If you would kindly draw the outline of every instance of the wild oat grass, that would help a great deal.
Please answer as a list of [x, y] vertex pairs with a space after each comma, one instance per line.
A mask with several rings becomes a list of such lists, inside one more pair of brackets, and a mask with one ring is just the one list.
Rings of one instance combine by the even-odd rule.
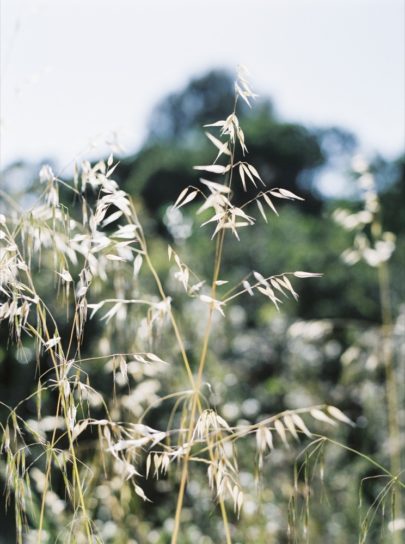
[[[181, 191], [170, 213], [197, 202], [203, 234], [212, 237], [213, 259], [211, 278], [204, 278], [187, 265], [187, 256], [171, 244], [168, 249], [169, 278], [161, 278], [135, 204], [113, 179], [117, 166], [112, 156], [93, 165], [86, 161], [76, 169], [72, 185], [56, 177], [49, 165], [41, 169], [42, 194], [28, 211], [12, 210], [0, 216], [0, 319], [8, 323], [10, 336], [23, 357], [35, 352], [36, 383], [30, 396], [8, 410], [1, 441], [8, 499], [13, 498], [18, 542], [102, 542], [106, 537], [97, 522], [100, 509], [107, 509], [118, 526], [125, 524], [126, 528], [111, 538], [112, 542], [148, 542], [148, 535], [135, 527], [138, 522], [131, 513], [134, 496], [148, 503], [151, 514], [155, 506], [145, 490], [147, 479], [174, 480], [171, 544], [188, 541], [181, 535], [188, 481], [198, 466], [206, 473], [206, 486], [193, 491], [195, 502], [205, 500], [207, 488], [221, 520], [220, 542], [232, 542], [235, 523], [243, 514], [245, 495], [254, 496], [254, 490], [243, 488], [237, 450], [247, 443], [255, 450], [250, 469], [259, 487], [262, 468], [273, 460], [269, 453], [301, 442], [301, 456], [297, 459], [288, 515], [288, 529], [290, 542], [310, 542], [309, 526], [311, 477], [328, 443], [335, 444], [332, 433], [337, 425], [354, 425], [339, 408], [328, 403], [272, 414], [253, 423], [229, 424], [212, 397], [216, 374], [210, 354], [216, 326], [225, 319], [236, 298], [265, 297], [278, 310], [286, 298], [297, 299], [302, 280], [322, 275], [314, 271], [285, 271], [274, 274], [253, 270], [233, 286], [221, 274], [222, 256], [230, 235], [240, 241], [244, 229], [253, 228], [257, 220], [267, 221], [278, 215], [277, 200], [299, 201], [303, 198], [281, 187], [268, 187], [255, 167], [247, 161], [248, 149], [236, 112], [240, 99], [251, 105], [255, 97], [244, 69], [240, 68], [235, 86], [235, 103], [229, 116], [204, 127], [215, 150], [212, 164], [194, 167], [210, 178]], [[393, 447], [389, 471], [368, 456], [338, 444], [365, 459], [387, 479], [377, 505], [404, 484], [399, 480], [400, 464]], [[391, 437], [395, 441], [397, 426], [392, 365], [387, 348], [386, 361]], [[179, 300], [189, 299], [196, 309], [193, 334], [188, 338]], [[233, 202], [234, 184], [255, 188], [256, 195], [242, 204]], [[375, 507], [364, 516], [360, 539], [364, 543]], [[109, 378], [111, 395], [97, 389], [100, 374]], [[28, 420], [19, 415], [24, 405], [35, 411]], [[163, 426], [150, 416], [158, 409], [164, 413]], [[385, 327], [389, 327], [389, 309], [384, 309]], [[73, 199], [71, 207], [65, 206], [69, 194]], [[386, 272], [380, 271], [382, 285]], [[342, 221], [343, 211], [335, 216]]]

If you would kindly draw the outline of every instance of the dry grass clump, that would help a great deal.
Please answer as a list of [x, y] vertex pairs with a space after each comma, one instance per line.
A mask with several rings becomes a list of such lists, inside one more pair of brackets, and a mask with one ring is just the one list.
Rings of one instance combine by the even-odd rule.
[[[214, 243], [212, 277], [206, 279], [190, 269], [176, 248], [168, 246], [168, 260], [179, 289], [174, 294], [192, 299], [198, 308], [198, 328], [192, 353], [199, 353], [196, 360], [190, 356], [192, 338], [185, 338], [176, 300], [158, 273], [134, 203], [113, 179], [116, 166], [112, 157], [93, 165], [85, 161], [75, 173], [73, 186], [59, 179], [47, 165], [40, 170], [42, 193], [31, 210], [0, 215], [0, 319], [8, 323], [11, 338], [22, 354], [33, 353], [37, 366], [37, 382], [30, 396], [11, 408], [2, 428], [2, 448], [8, 497], [14, 500], [18, 542], [49, 542], [54, 534], [62, 542], [100, 542], [109, 538], [104, 527], [97, 522], [100, 509], [108, 509], [118, 527], [125, 519], [129, 532], [136, 524], [136, 518], [127, 515], [135, 495], [149, 502], [145, 484], [147, 478], [167, 480], [168, 475], [177, 482], [171, 537], [172, 544], [179, 542], [186, 489], [195, 465], [205, 468], [206, 481], [222, 518], [222, 541], [232, 542], [231, 509], [240, 517], [246, 492], [241, 482], [237, 446], [247, 440], [255, 448], [254, 466], [259, 476], [273, 448], [290, 448], [291, 443], [307, 439], [307, 461], [329, 440], [313, 431], [321, 425], [353, 424], [339, 408], [325, 404], [284, 411], [254, 422], [230, 425], [219, 408], [210, 402], [208, 357], [215, 324], [225, 317], [235, 298], [263, 296], [278, 309], [286, 298], [298, 299], [296, 280], [320, 276], [315, 272], [289, 271], [273, 275], [255, 270], [231, 287], [221, 275], [221, 261], [228, 233], [240, 240], [243, 229], [254, 227], [258, 215], [267, 222], [269, 214], [278, 215], [277, 199], [303, 200], [284, 188], [268, 188], [255, 167], [245, 160], [248, 150], [236, 111], [240, 98], [250, 105], [254, 97], [245, 70], [240, 69], [236, 85], [234, 109], [227, 118], [207, 126], [207, 136], [217, 151], [213, 163], [195, 168], [215, 179], [202, 179], [199, 187], [188, 187], [179, 195], [172, 212], [198, 199], [203, 229], [209, 229]], [[233, 185], [256, 188], [257, 194], [240, 206], [233, 202]], [[111, 395], [103, 395], [97, 388], [97, 373], [110, 376]], [[150, 425], [150, 415], [157, 409], [164, 410], [164, 426]], [[26, 420], [19, 415], [22, 405], [35, 406], [36, 416]], [[290, 528], [293, 535], [295, 509], [293, 497], [290, 512]], [[114, 542], [130, 542], [132, 537], [126, 533], [116, 536]], [[62, 203], [68, 193], [75, 199], [71, 210]], [[309, 483], [305, 475], [304, 494], [308, 505]], [[388, 476], [392, 486], [392, 474], [380, 467]], [[61, 496], [53, 488], [64, 488]], [[148, 538], [138, 531], [138, 539]]]

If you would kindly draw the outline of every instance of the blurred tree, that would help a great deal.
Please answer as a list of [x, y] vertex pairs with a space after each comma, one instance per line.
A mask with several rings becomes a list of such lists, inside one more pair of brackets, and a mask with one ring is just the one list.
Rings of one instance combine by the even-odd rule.
[[[148, 144], [165, 143], [172, 145], [174, 141], [187, 145], [191, 134], [200, 135], [200, 126], [224, 117], [234, 102], [234, 78], [228, 71], [212, 70], [205, 75], [192, 79], [183, 90], [168, 95], [153, 109], [150, 120], [147, 140]], [[242, 105], [242, 116], [246, 113], [247, 105]], [[271, 109], [270, 101], [267, 108]]]
[[395, 161], [386, 162], [380, 159], [376, 172], [377, 179], [381, 193], [381, 198], [383, 218], [386, 228], [399, 235], [405, 233], [405, 215], [403, 212], [403, 208], [405, 201], [405, 153]]
[[[181, 190], [189, 184], [198, 185], [199, 175], [192, 170], [193, 165], [204, 164], [212, 159], [212, 147], [201, 131], [201, 126], [225, 118], [230, 114], [234, 98], [233, 78], [228, 72], [216, 70], [193, 80], [181, 91], [169, 95], [160, 102], [151, 114], [148, 136], [140, 152], [126, 161], [121, 170], [122, 179], [128, 192], [141, 194], [149, 210], [155, 213], [163, 206], [173, 202]], [[238, 114], [243, 125], [249, 150], [248, 161], [257, 165], [266, 183], [299, 192], [306, 200], [305, 211], [319, 213], [322, 208], [322, 199], [314, 185], [315, 175], [331, 156], [354, 149], [355, 141], [353, 136], [337, 128], [311, 130], [299, 124], [281, 121], [277, 116], [270, 100], [262, 99], [251, 111], [245, 103], [238, 105]], [[241, 186], [236, 184], [234, 188], [237, 197], [245, 198]], [[208, 129], [215, 134], [218, 129]]]

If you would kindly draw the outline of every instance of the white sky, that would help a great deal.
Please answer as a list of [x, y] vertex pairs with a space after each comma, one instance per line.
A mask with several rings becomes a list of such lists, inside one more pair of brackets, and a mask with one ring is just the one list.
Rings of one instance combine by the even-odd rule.
[[[155, 103], [168, 92], [181, 88], [191, 76], [213, 67], [234, 67], [239, 63], [247, 64], [254, 77], [255, 85], [260, 94], [272, 96], [277, 110], [283, 118], [324, 126], [334, 123], [355, 131], [368, 151], [377, 150], [392, 157], [404, 150], [404, 99], [405, 93], [404, 4], [401, 0], [161, 0], [1, 0], [1, 117], [2, 121], [0, 169], [16, 159], [38, 160], [52, 157], [61, 165], [75, 158], [92, 143], [103, 143], [115, 131], [128, 152], [135, 151], [142, 141], [148, 116]], [[106, 150], [101, 146], [86, 155], [101, 155]]]

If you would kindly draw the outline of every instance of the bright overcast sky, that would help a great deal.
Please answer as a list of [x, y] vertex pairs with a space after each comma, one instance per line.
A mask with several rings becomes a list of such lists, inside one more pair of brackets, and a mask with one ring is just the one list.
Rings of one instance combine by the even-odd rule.
[[[55, 159], [62, 165], [74, 158], [92, 143], [103, 143], [115, 131], [128, 152], [134, 152], [142, 141], [149, 113], [156, 102], [168, 92], [182, 88], [191, 76], [200, 74], [212, 67], [235, 67], [239, 62], [248, 65], [259, 93], [273, 98], [278, 112], [283, 118], [323, 126], [336, 124], [357, 132], [365, 149], [379, 151], [392, 157], [404, 150], [404, 4], [402, 0], [92, 0], [1, 0], [1, 122], [1, 168], [17, 159], [40, 160], [46, 157]], [[102, 146], [92, 150], [91, 156], [100, 155], [106, 150]]]

